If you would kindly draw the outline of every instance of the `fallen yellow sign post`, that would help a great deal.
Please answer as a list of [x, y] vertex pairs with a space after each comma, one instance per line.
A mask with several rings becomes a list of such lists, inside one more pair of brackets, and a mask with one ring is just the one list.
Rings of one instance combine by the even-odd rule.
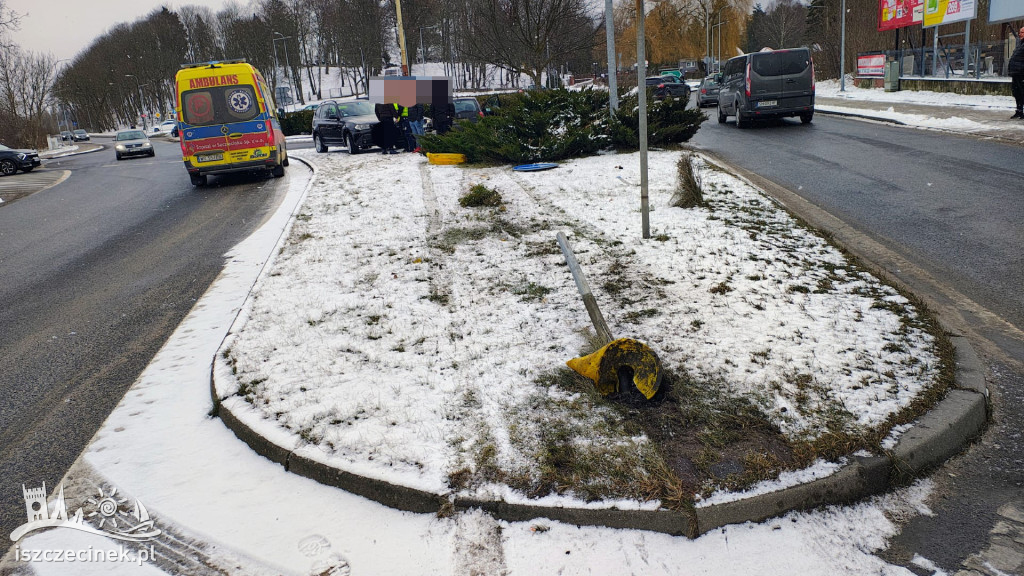
[[654, 396], [660, 387], [661, 377], [660, 363], [656, 354], [646, 344], [626, 337], [611, 342], [592, 354], [567, 361], [567, 365], [576, 372], [594, 381], [597, 391], [603, 395], [607, 395], [620, 392], [620, 384], [631, 380], [639, 392], [649, 400]]
[[598, 307], [594, 297], [564, 234], [559, 232], [556, 237], [591, 319], [598, 337], [605, 344], [594, 353], [567, 361], [567, 365], [576, 372], [592, 380], [599, 393], [607, 395], [630, 391], [621, 389], [631, 381], [638, 391], [648, 400], [652, 399], [659, 389], [662, 376], [658, 357], [646, 344], [629, 338], [614, 339]]

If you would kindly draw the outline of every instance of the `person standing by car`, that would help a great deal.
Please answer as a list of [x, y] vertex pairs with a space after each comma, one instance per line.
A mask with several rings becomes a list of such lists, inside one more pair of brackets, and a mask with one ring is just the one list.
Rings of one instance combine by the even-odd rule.
[[382, 149], [382, 154], [392, 154], [397, 153], [396, 145], [401, 134], [396, 123], [399, 116], [403, 109], [396, 103], [379, 103], [375, 105], [375, 114], [379, 122], [373, 129], [373, 135], [374, 143]]
[[418, 146], [415, 136], [424, 134], [424, 107], [422, 103], [418, 103], [408, 109], [408, 120], [411, 131], [410, 144], [412, 150], [416, 150]]
[[1010, 119], [1024, 119], [1024, 26], [1019, 31], [1017, 46], [1009, 60], [1008, 65], [1008, 72], [1011, 77], [1011, 91], [1015, 99], [1016, 109], [1014, 114]]

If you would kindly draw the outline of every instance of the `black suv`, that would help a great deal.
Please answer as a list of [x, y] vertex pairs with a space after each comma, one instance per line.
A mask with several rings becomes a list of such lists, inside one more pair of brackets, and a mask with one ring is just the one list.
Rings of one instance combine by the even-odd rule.
[[744, 128], [754, 120], [798, 116], [804, 124], [810, 123], [813, 117], [815, 97], [814, 70], [809, 48], [799, 48], [771, 51], [763, 51], [732, 58], [726, 63], [721, 74], [716, 77], [720, 84], [718, 100], [718, 123], [724, 123], [729, 115], [735, 116], [737, 127]]
[[320, 104], [316, 110], [312, 122], [312, 135], [316, 151], [322, 153], [327, 152], [330, 146], [341, 146], [346, 148], [350, 154], [357, 154], [360, 150], [373, 146], [372, 129], [378, 122], [375, 112], [374, 104], [366, 100], [340, 101], [329, 100]]
[[0, 144], [0, 175], [7, 176], [15, 174], [19, 170], [27, 173], [41, 165], [38, 154], [35, 150], [21, 149], [12, 149]]

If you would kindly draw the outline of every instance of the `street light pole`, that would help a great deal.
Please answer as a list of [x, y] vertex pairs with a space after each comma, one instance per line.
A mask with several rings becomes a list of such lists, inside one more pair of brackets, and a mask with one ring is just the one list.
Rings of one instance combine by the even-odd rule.
[[285, 41], [284, 45], [286, 57], [286, 71], [285, 77], [288, 81], [289, 88], [294, 92], [294, 86], [291, 80], [290, 73], [290, 64], [288, 56], [287, 45], [286, 40], [291, 38], [282, 34], [278, 32], [274, 31], [274, 34], [281, 37], [274, 39], [275, 53], [275, 65], [277, 65], [276, 58], [276, 40]]
[[605, 0], [605, 18], [608, 67], [609, 111], [611, 116], [614, 116], [614, 112], [618, 109], [617, 81], [617, 62], [615, 56], [614, 33], [613, 10], [612, 0]]
[[421, 67], [425, 69], [425, 53], [422, 33], [424, 28], [429, 29], [436, 28], [440, 25], [432, 25], [430, 26], [423, 26], [419, 27], [419, 52]]
[[644, 23], [645, 17], [644, 0], [636, 0], [637, 36], [637, 82], [639, 129], [641, 196], [642, 238], [646, 239], [650, 237], [648, 185], [648, 151], [647, 122], [646, 81], [646, 67]]
[[146, 131], [147, 129], [145, 109], [143, 94], [141, 89], [142, 85], [140, 84], [137, 76], [132, 74], [125, 74], [125, 77], [133, 77], [136, 81], [140, 99], [140, 103], [141, 117], [143, 125], [143, 130]]
[[840, 91], [845, 93], [845, 39], [846, 17], [846, 0], [841, 0], [841, 43], [840, 66]]

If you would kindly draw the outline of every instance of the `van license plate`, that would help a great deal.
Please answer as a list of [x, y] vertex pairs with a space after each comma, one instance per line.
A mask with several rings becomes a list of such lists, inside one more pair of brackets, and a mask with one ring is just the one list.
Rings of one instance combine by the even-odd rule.
[[217, 153], [213, 154], [209, 154], [196, 157], [197, 162], [208, 162], [219, 161], [223, 160], [223, 153]]
[[764, 100], [757, 103], [758, 108], [770, 107], [774, 107], [778, 105], [778, 100]]

